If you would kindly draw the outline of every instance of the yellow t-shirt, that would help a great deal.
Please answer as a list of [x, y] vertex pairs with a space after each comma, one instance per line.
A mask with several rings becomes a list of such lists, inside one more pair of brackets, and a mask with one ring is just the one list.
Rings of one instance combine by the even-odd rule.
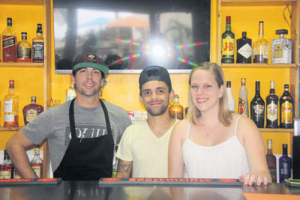
[[170, 136], [173, 129], [178, 120], [174, 123], [164, 135], [159, 138], [155, 136], [148, 125], [147, 120], [140, 122], [132, 125], [127, 128], [122, 136], [116, 156], [120, 159], [126, 161], [133, 161], [133, 168], [132, 177], [138, 178], [139, 177], [144, 178], [148, 177], [167, 178], [168, 176], [168, 149]]

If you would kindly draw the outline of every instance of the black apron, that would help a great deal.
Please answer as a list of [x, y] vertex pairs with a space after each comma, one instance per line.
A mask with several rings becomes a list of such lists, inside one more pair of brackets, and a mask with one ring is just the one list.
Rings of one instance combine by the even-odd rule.
[[103, 102], [99, 99], [101, 105], [104, 112], [106, 124], [107, 131], [107, 135], [95, 138], [77, 138], [75, 129], [74, 108], [74, 103], [75, 99], [73, 99], [70, 105], [69, 114], [70, 126], [72, 138], [71, 139], [69, 145], [63, 158], [60, 164], [54, 173], [54, 177], [60, 177], [64, 180], [98, 180], [102, 177], [112, 177], [112, 168], [114, 149], [114, 144], [113, 137], [108, 114], [107, 110]]

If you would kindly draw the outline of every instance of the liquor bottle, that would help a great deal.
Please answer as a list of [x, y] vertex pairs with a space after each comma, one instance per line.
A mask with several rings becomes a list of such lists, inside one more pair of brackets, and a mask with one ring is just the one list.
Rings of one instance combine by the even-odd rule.
[[291, 63], [292, 61], [292, 43], [290, 39], [286, 39], [283, 35], [288, 34], [288, 30], [284, 29], [280, 29], [282, 30], [276, 30], [276, 34], [281, 36], [279, 37], [281, 38], [274, 39], [272, 42], [272, 63]]
[[31, 98], [31, 104], [29, 104], [25, 106], [24, 105], [23, 112], [24, 121], [25, 125], [26, 125], [37, 117], [40, 113], [44, 111], [44, 110], [43, 106], [37, 104], [36, 102], [36, 98], [37, 97], [33, 96]]
[[4, 179], [3, 178], [2, 172], [3, 170], [5, 158], [5, 154], [4, 156], [3, 163], [0, 163], [0, 180]]
[[69, 87], [66, 91], [66, 101], [69, 101], [75, 98], [76, 98], [76, 92], [73, 84], [71, 83]]
[[226, 19], [226, 30], [222, 35], [222, 58], [221, 62], [224, 63], [234, 63], [234, 44], [235, 38], [234, 34], [231, 30], [231, 16], [227, 16]]
[[256, 81], [256, 85], [255, 88], [256, 90], [255, 95], [251, 102], [251, 119], [254, 121], [258, 128], [264, 128], [264, 121], [265, 107], [265, 103], [263, 99], [261, 98], [260, 93], [260, 81]]
[[16, 34], [13, 29], [12, 26], [12, 18], [7, 18], [7, 26], [2, 35], [3, 46], [3, 62], [16, 62], [16, 45], [17, 41], [16, 38]]
[[182, 120], [183, 118], [183, 106], [180, 105], [179, 100], [179, 96], [176, 94], [175, 94], [173, 102], [174, 103], [170, 106], [169, 111], [170, 116], [176, 119]]
[[280, 99], [280, 128], [293, 128], [294, 126], [293, 120], [294, 116], [294, 102], [292, 97], [290, 93], [289, 92], [289, 86], [290, 85], [286, 84], [284, 86], [284, 92]]
[[19, 111], [18, 104], [18, 97], [14, 92], [14, 80], [10, 80], [9, 83], [9, 92], [4, 98], [4, 127], [18, 127], [18, 115]]
[[4, 160], [2, 166], [1, 173], [0, 177], [3, 179], [10, 179], [12, 178], [12, 174], [13, 168], [12, 163], [6, 150], [4, 150]]
[[246, 86], [246, 78], [242, 78], [241, 81], [241, 87], [239, 93], [239, 98], [238, 113], [245, 116], [249, 117], [249, 113], [248, 100], [248, 94]]
[[39, 178], [43, 177], [43, 161], [40, 156], [40, 146], [38, 145], [36, 145], [34, 152], [34, 157], [31, 161], [30, 163], [32, 168], [37, 176]]
[[18, 43], [17, 48], [17, 62], [31, 62], [31, 45], [27, 40], [27, 32], [21, 32], [22, 40]]
[[291, 159], [288, 155], [288, 148], [287, 144], [283, 144], [282, 146], [283, 152], [282, 156], [279, 159], [279, 181], [280, 183], [284, 183], [284, 179], [292, 178], [291, 177]]
[[246, 37], [247, 32], [242, 32], [242, 38], [238, 39], [237, 42], [237, 58], [236, 63], [251, 63], [252, 47], [252, 40]]
[[21, 179], [22, 177], [19, 172], [18, 172], [16, 168], [14, 168], [13, 175], [13, 179]]
[[227, 87], [228, 103], [228, 107], [230, 111], [235, 112], [235, 103], [234, 99], [232, 95], [231, 88], [231, 81], [227, 81]]
[[264, 39], [264, 23], [265, 22], [261, 21], [259, 23], [259, 37], [258, 41], [256, 41], [253, 45], [253, 63], [268, 63], [269, 51], [269, 45], [268, 41]]
[[35, 63], [43, 63], [44, 61], [44, 41], [42, 29], [42, 24], [37, 24], [37, 27], [36, 38], [33, 38], [32, 43], [32, 61]]
[[266, 128], [278, 128], [278, 97], [275, 93], [275, 81], [271, 81], [270, 84], [270, 94], [267, 96], [266, 101], [266, 124], [267, 122]]
[[272, 181], [272, 182], [276, 183], [277, 181], [277, 171], [276, 158], [273, 154], [272, 140], [270, 139], [268, 139], [267, 142], [267, 153], [266, 158], [269, 171], [271, 175]]

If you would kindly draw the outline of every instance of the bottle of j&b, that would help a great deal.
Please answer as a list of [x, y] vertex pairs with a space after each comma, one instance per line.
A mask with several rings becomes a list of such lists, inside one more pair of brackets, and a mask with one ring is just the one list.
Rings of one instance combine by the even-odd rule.
[[294, 126], [293, 120], [294, 116], [294, 102], [292, 97], [290, 93], [289, 92], [289, 86], [290, 85], [286, 84], [284, 86], [284, 92], [280, 99], [280, 127], [283, 128], [293, 128]]
[[291, 167], [292, 161], [290, 157], [288, 155], [288, 148], [287, 144], [283, 144], [282, 146], [283, 152], [282, 156], [279, 159], [279, 179], [280, 183], [284, 183], [284, 179], [292, 178], [291, 177]]
[[256, 87], [255, 85], [256, 92], [254, 97], [251, 102], [251, 119], [254, 121], [258, 128], [264, 128], [264, 121], [265, 107], [265, 103], [263, 99], [261, 98], [260, 93], [260, 81], [256, 81]]
[[232, 95], [231, 88], [231, 81], [227, 81], [227, 87], [228, 103], [228, 107], [230, 111], [235, 112], [235, 103], [234, 99]]
[[2, 35], [3, 46], [3, 62], [16, 62], [16, 50], [17, 52], [16, 43], [17, 43], [16, 34], [12, 27], [12, 18], [7, 18], [7, 26]]
[[42, 112], [43, 112], [44, 108], [40, 105], [39, 106], [36, 102], [36, 98], [37, 97], [33, 96], [31, 98], [31, 104], [26, 105], [23, 109], [24, 122], [25, 124], [26, 125], [33, 120]]
[[31, 62], [31, 45], [27, 40], [27, 32], [21, 32], [22, 40], [18, 43], [17, 48], [17, 62]]
[[259, 37], [258, 41], [256, 41], [253, 45], [253, 63], [268, 63], [269, 51], [269, 45], [268, 41], [264, 39], [264, 23], [265, 22], [261, 21], [259, 23]]
[[239, 98], [238, 113], [245, 116], [249, 117], [248, 100], [248, 94], [246, 86], [246, 80], [247, 79], [243, 78], [241, 80], [241, 87], [239, 93]]
[[251, 63], [252, 47], [252, 40], [246, 37], [247, 32], [242, 32], [242, 38], [238, 39], [237, 42], [237, 58], [236, 63]]
[[10, 80], [9, 83], [9, 92], [4, 98], [4, 127], [18, 127], [18, 116], [19, 110], [18, 101], [18, 97], [14, 92], [14, 80]]
[[276, 158], [273, 154], [272, 140], [268, 139], [267, 142], [267, 153], [266, 158], [269, 171], [271, 175], [272, 181], [272, 182], [276, 183], [277, 181], [277, 171]]
[[40, 156], [40, 148], [38, 144], [35, 148], [34, 154], [34, 158], [32, 159], [30, 163], [32, 168], [36, 174], [38, 178], [41, 178], [42, 177], [43, 169], [43, 161]]
[[226, 30], [222, 35], [222, 58], [221, 62], [224, 63], [234, 63], [234, 46], [235, 38], [234, 34], [231, 30], [231, 18], [232, 17], [228, 16], [226, 18]]
[[35, 37], [32, 41], [32, 61], [35, 63], [43, 63], [44, 61], [44, 41], [42, 29], [42, 24], [37, 24], [37, 26], [36, 39]]
[[183, 106], [180, 105], [179, 100], [179, 96], [176, 94], [175, 94], [173, 102], [173, 105], [170, 106], [169, 111], [170, 116], [176, 119], [182, 120], [183, 118]]
[[278, 128], [278, 97], [275, 93], [275, 81], [271, 81], [270, 84], [270, 94], [267, 96], [266, 101], [267, 104], [266, 109], [266, 124], [267, 122], [266, 128]]

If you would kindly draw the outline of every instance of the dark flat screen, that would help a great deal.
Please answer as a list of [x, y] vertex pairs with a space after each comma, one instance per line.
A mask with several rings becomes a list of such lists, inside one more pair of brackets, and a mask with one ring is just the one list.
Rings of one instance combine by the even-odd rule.
[[169, 72], [180, 73], [185, 73], [190, 71], [194, 65], [201, 62], [210, 61], [210, 0], [101, 0], [53, 0], [54, 17], [55, 67], [56, 73], [71, 73], [72, 67], [72, 62], [77, 55], [85, 53], [96, 53], [110, 69], [110, 73], [137, 73], [146, 67], [152, 65], [159, 65], [167, 68]]

